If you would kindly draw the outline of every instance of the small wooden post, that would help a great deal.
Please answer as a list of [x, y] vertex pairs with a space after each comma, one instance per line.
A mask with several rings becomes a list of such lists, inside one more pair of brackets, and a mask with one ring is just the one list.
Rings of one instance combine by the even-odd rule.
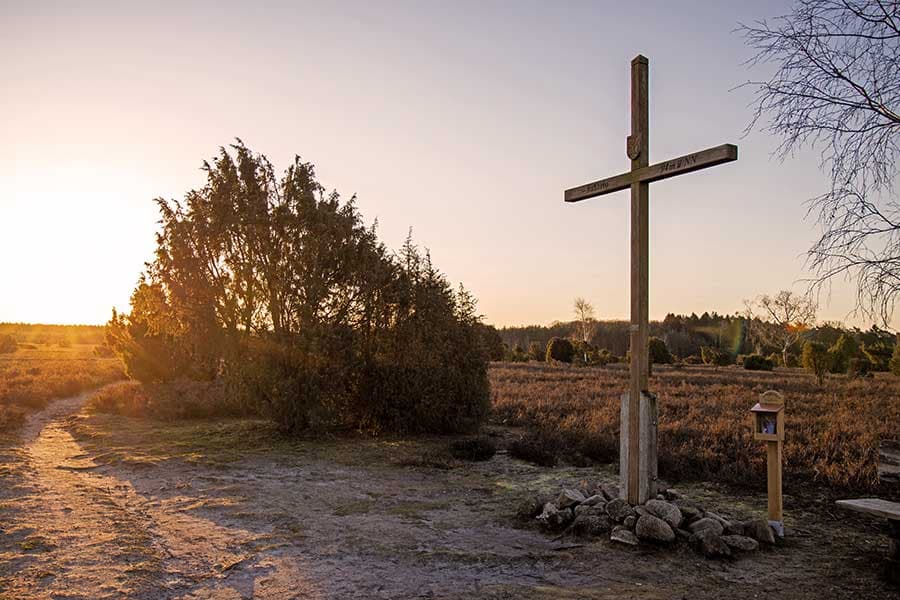
[[784, 399], [777, 391], [767, 391], [760, 396], [760, 400], [751, 410], [754, 439], [767, 442], [767, 476], [768, 498], [768, 522], [780, 538], [784, 536], [782, 477], [782, 462], [784, 431]]

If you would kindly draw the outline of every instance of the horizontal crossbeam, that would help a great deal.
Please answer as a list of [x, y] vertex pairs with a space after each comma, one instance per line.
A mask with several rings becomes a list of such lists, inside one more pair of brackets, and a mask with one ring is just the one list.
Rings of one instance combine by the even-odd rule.
[[627, 189], [634, 183], [641, 182], [653, 182], [729, 162], [737, 160], [737, 146], [730, 144], [725, 144], [638, 169], [569, 189], [564, 192], [566, 202], [575, 202]]

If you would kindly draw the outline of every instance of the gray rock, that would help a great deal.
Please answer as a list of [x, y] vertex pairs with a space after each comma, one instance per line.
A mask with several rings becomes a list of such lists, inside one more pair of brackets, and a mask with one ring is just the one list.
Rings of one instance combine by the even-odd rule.
[[560, 509], [553, 519], [551, 517], [550, 524], [555, 529], [562, 529], [574, 520], [574, 514], [571, 508], [564, 509]]
[[733, 550], [744, 552], [751, 552], [758, 549], [759, 543], [757, 540], [741, 535], [726, 535], [721, 536], [721, 540]]
[[726, 535], [741, 536], [745, 536], [744, 527], [743, 523], [731, 521], [728, 526], [725, 527], [723, 534]]
[[516, 514], [519, 519], [524, 520], [529, 520], [534, 518], [541, 514], [548, 498], [540, 495], [534, 495], [523, 499], [517, 508]]
[[574, 508], [574, 515], [576, 518], [580, 516], [602, 516], [606, 517], [605, 506], [602, 505], [598, 506], [592, 506], [581, 504]]
[[616, 542], [628, 545], [635, 546], [639, 546], [639, 541], [636, 535], [626, 528], [620, 526], [615, 528], [610, 536], [610, 540]]
[[729, 546], [724, 542], [719, 534], [712, 528], [707, 528], [699, 531], [692, 536], [692, 541], [703, 554], [708, 558], [719, 558], [731, 556], [731, 551]]
[[635, 527], [635, 533], [639, 539], [644, 539], [658, 542], [669, 543], [675, 540], [675, 534], [667, 522], [650, 514], [646, 514], [638, 517]]
[[629, 516], [624, 519], [622, 525], [627, 528], [630, 530], [633, 530], [635, 526], [637, 520], [636, 516]]
[[593, 506], [601, 504], [605, 505], [606, 501], [605, 497], [601, 494], [595, 494], [586, 498], [581, 504], [588, 506]]
[[644, 515], [652, 514], [643, 506], [636, 506], [632, 508], [634, 508], [634, 512], [635, 514], [638, 518]]
[[556, 530], [561, 529], [573, 520], [574, 516], [572, 511], [568, 508], [564, 509], [559, 509], [553, 502], [549, 502], [544, 505], [542, 513], [537, 518], [540, 524], [546, 528], [552, 530]]
[[653, 515], [663, 520], [673, 529], [679, 528], [683, 520], [682, 514], [679, 508], [673, 504], [664, 501], [656, 500], [650, 500], [645, 504], [645, 508]]
[[573, 531], [576, 535], [597, 536], [610, 531], [611, 527], [611, 523], [607, 515], [598, 516], [594, 515], [579, 515], [573, 520], [572, 527]]
[[671, 501], [683, 499], [683, 495], [675, 490], [668, 489], [663, 492], [665, 499]]
[[613, 521], [619, 522], [623, 521], [626, 517], [635, 515], [634, 509], [624, 500], [619, 498], [616, 498], [609, 501], [606, 506], [606, 511], [607, 513]]
[[543, 525], [549, 525], [550, 519], [554, 517], [559, 511], [558, 507], [552, 502], [546, 502], [543, 507], [541, 513], [535, 518]]
[[600, 491], [608, 501], [619, 498], [619, 488], [609, 484], [602, 484], [600, 487]]
[[689, 522], [702, 518], [703, 510], [701, 506], [691, 501], [681, 499], [677, 499], [672, 502], [679, 509], [682, 514], [684, 521]]
[[712, 518], [706, 517], [693, 522], [688, 525], [688, 530], [695, 535], [702, 531], [711, 530], [716, 536], [720, 536], [723, 532], [724, 528], [720, 522]]
[[557, 506], [559, 509], [563, 509], [575, 506], [583, 502], [586, 498], [580, 491], [573, 489], [563, 489], [556, 501]]
[[689, 541], [693, 535], [689, 531], [680, 528], [675, 530], [676, 538], [683, 541]]
[[745, 536], [752, 538], [759, 542], [769, 544], [775, 544], [775, 538], [774, 533], [766, 520], [760, 519], [745, 521], [742, 523]]
[[712, 518], [718, 521], [722, 525], [723, 529], [726, 529], [732, 525], [731, 521], [712, 511], [707, 511], [704, 515], [705, 518]]

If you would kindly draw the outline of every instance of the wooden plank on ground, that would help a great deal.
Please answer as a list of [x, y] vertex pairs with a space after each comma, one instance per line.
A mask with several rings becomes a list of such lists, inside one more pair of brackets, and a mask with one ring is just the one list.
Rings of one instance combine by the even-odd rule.
[[879, 452], [878, 474], [881, 481], [900, 483], [900, 442], [884, 440], [880, 443]]
[[900, 503], [876, 498], [863, 498], [859, 499], [840, 500], [836, 502], [838, 506], [855, 511], [885, 518], [892, 520], [900, 520]]

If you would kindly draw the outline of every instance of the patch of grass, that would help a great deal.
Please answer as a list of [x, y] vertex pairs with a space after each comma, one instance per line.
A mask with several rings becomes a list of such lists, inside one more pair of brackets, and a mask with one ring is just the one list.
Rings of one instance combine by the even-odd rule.
[[401, 502], [390, 507], [386, 512], [393, 515], [405, 518], [423, 521], [426, 520], [424, 513], [435, 510], [440, 510], [448, 508], [449, 502], [414, 502]]
[[97, 453], [93, 460], [98, 463], [124, 463], [145, 466], [153, 465], [165, 460], [175, 459], [204, 463], [228, 464], [253, 453], [292, 449], [297, 442], [281, 435], [272, 422], [256, 419], [225, 419], [217, 421], [180, 421], [170, 422], [102, 414], [96, 414], [76, 421], [72, 427], [72, 432], [85, 448]]
[[331, 513], [336, 516], [345, 516], [357, 514], [364, 514], [369, 513], [375, 502], [368, 500], [363, 500], [339, 506]]
[[450, 455], [459, 460], [471, 461], [476, 462], [490, 460], [495, 454], [497, 449], [494, 441], [487, 437], [483, 436], [462, 439], [451, 442], [448, 448]]
[[177, 420], [206, 419], [239, 416], [246, 413], [232, 401], [222, 382], [179, 380], [170, 383], [162, 384], [146, 384], [134, 381], [123, 382], [108, 386], [94, 393], [88, 401], [88, 408], [92, 411], [136, 417], [146, 417], [170, 421]]
[[460, 463], [455, 459], [444, 452], [434, 451], [425, 451], [419, 454], [412, 454], [404, 456], [394, 461], [394, 464], [399, 466], [443, 470], [450, 470], [458, 467]]
[[37, 551], [38, 552], [45, 552], [53, 549], [56, 546], [51, 541], [44, 537], [39, 535], [30, 535], [19, 543], [20, 548], [25, 552]]

